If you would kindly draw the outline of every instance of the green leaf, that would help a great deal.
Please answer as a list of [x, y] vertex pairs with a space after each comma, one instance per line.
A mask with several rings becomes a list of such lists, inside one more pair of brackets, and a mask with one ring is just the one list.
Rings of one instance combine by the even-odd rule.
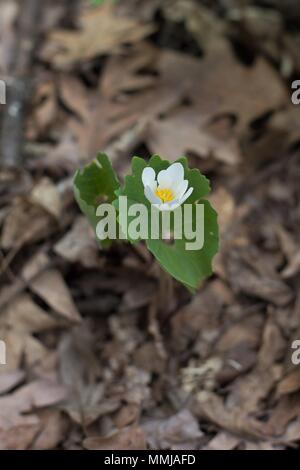
[[175, 240], [170, 244], [163, 240], [154, 240], [148, 239], [146, 242], [147, 246], [162, 267], [168, 272], [177, 280], [182, 283], [193, 292], [204, 279], [212, 274], [212, 260], [218, 249], [218, 233], [217, 214], [208, 201], [203, 199], [199, 201], [204, 207], [204, 247], [200, 250], [186, 250], [186, 243], [190, 242], [184, 237], [180, 240]]
[[[144, 195], [144, 189], [142, 181], [142, 174], [143, 170], [147, 165], [146, 161], [136, 156], [132, 158], [131, 167], [132, 165], [132, 175], [127, 175], [125, 178], [125, 183], [123, 188], [119, 188], [116, 192], [117, 199], [113, 203], [117, 210], [119, 210], [119, 196], [127, 196], [128, 209], [132, 204], [141, 203], [143, 204], [150, 210], [151, 205]], [[122, 223], [122, 219], [118, 218], [119, 223], [122, 231], [127, 240], [134, 244], [141, 240], [133, 240], [128, 236], [127, 231], [127, 227], [131, 222], [133, 218], [128, 216], [127, 223]]]
[[[142, 181], [142, 173], [145, 167], [149, 166], [153, 168], [157, 174], [170, 166], [170, 161], [162, 160], [158, 155], [154, 155], [149, 161], [148, 165], [144, 160], [138, 157], [134, 157], [132, 161], [132, 174], [125, 178], [125, 184], [124, 188], [118, 191], [118, 196], [127, 196], [128, 200], [128, 207], [133, 204], [140, 203], [145, 205], [149, 210], [148, 225], [149, 229], [146, 243], [148, 248], [153, 254], [162, 267], [171, 275], [191, 290], [197, 289], [201, 281], [212, 273], [212, 259], [218, 250], [218, 232], [217, 215], [207, 200], [201, 199], [210, 192], [209, 180], [196, 169], [189, 169], [187, 159], [183, 157], [177, 160], [183, 165], [185, 173], [185, 179], [189, 181], [189, 186], [194, 188], [193, 192], [185, 204], [193, 204], [193, 214], [196, 213], [196, 203], [200, 203], [204, 205], [204, 245], [202, 249], [190, 251], [186, 249], [186, 244], [190, 241], [183, 237], [181, 240], [176, 240], [171, 244], [162, 239], [161, 233], [159, 240], [150, 239], [151, 223], [150, 203], [144, 195], [144, 189]], [[174, 215], [171, 219], [171, 229], [174, 228]], [[120, 222], [123, 232], [127, 228]], [[132, 222], [128, 216], [128, 225]], [[129, 240], [134, 243], [139, 240]], [[184, 226], [182, 230], [184, 235]]]
[[[74, 190], [75, 198], [81, 210], [88, 218], [95, 231], [97, 225], [101, 218], [96, 216], [96, 212], [97, 208], [101, 202], [111, 203], [115, 198], [115, 193], [120, 187], [119, 183], [109, 160], [105, 154], [99, 153], [95, 159], [81, 170], [77, 171], [74, 177]], [[106, 244], [102, 241], [100, 241], [102, 245]]]
[[[107, 2], [110, 0], [92, 0], [92, 5], [95, 6], [99, 6], [105, 3], [105, 1]], [[118, 0], [113, 0], [113, 3], [116, 3], [117, 1]]]

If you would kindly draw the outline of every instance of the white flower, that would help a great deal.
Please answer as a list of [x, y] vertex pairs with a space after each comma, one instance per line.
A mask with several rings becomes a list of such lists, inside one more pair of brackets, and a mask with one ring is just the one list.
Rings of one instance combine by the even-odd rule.
[[144, 187], [144, 193], [147, 199], [153, 204], [157, 206], [159, 210], [163, 211], [166, 210], [171, 211], [183, 204], [193, 191], [192, 187], [188, 188], [188, 181], [184, 179], [184, 169], [182, 163], [174, 163], [165, 170], [160, 171], [157, 176], [157, 182], [156, 179], [156, 175], [154, 169], [150, 167], [146, 167], [143, 171], [142, 176], [142, 180]]

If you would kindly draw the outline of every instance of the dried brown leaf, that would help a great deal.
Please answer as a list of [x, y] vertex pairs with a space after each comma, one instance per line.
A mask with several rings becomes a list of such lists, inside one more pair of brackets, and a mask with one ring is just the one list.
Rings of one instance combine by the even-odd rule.
[[142, 25], [136, 20], [132, 18], [117, 15], [116, 10], [111, 4], [107, 4], [96, 9], [91, 9], [84, 11], [80, 17], [80, 27], [77, 31], [57, 30], [50, 33], [48, 41], [45, 46], [42, 53], [43, 58], [53, 63], [57, 68], [66, 70], [73, 66], [78, 62], [87, 61], [101, 54], [120, 52], [121, 47], [125, 42], [133, 44], [153, 32], [153, 25]]
[[169, 449], [186, 450], [184, 449], [194, 450], [199, 446], [200, 440], [203, 435], [200, 429], [197, 421], [190, 411], [183, 409], [183, 410], [169, 418], [146, 421], [143, 427], [145, 431], [148, 444], [153, 449]]
[[143, 429], [138, 426], [131, 426], [123, 429], [107, 437], [89, 437], [84, 440], [83, 445], [85, 449], [92, 450], [146, 450], [146, 444], [145, 437]]
[[53, 310], [66, 319], [72, 322], [80, 322], [81, 318], [67, 286], [60, 272], [54, 269], [51, 269], [43, 272], [39, 277], [33, 280], [30, 284], [30, 286], [33, 292], [41, 297]]

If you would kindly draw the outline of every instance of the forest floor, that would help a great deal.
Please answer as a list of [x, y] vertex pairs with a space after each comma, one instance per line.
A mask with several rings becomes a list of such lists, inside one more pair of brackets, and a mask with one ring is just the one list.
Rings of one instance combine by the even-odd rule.
[[[0, 449], [278, 449], [298, 446], [300, 438], [300, 366], [292, 365], [293, 342], [300, 339], [300, 107], [291, 103], [291, 81], [300, 78], [300, 10], [298, 1], [178, 0], [120, 0], [114, 7], [109, 0], [99, 7], [91, 7], [90, 2], [46, 0], [36, 15], [37, 36], [32, 38], [33, 58], [18, 67], [11, 65], [17, 46], [21, 58], [31, 29], [23, 31], [22, 44], [17, 45], [19, 9], [13, 1], [3, 0], [0, 4], [0, 77], [23, 80], [31, 91], [25, 121], [21, 115], [1, 138], [0, 157], [4, 161], [0, 173], [0, 339], [7, 344], [7, 365], [0, 365]], [[90, 161], [99, 150], [106, 151], [121, 179], [128, 169], [132, 154], [147, 158], [155, 152], [170, 160], [187, 154], [190, 165], [198, 168], [212, 181], [210, 200], [219, 213], [222, 246], [214, 264], [214, 275], [205, 281], [194, 296], [163, 274], [143, 245], [118, 244], [107, 251], [99, 250], [93, 231], [73, 200], [72, 177], [77, 168]], [[7, 123], [8, 104], [0, 107], [0, 123]], [[19, 143], [23, 144], [23, 154], [18, 153]], [[32, 7], [35, 0], [23, 1]]]

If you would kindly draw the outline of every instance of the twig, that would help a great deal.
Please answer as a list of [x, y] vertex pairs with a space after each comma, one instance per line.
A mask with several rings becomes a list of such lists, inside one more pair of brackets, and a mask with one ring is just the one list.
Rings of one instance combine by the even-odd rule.
[[39, 0], [22, 0], [19, 15], [18, 35], [14, 51], [12, 51], [14, 58], [11, 62], [9, 72], [10, 78], [7, 84], [7, 101], [8, 105], [4, 108], [4, 112], [2, 125], [0, 147], [1, 165], [11, 167], [19, 166], [22, 162], [23, 126], [26, 107], [30, 95], [31, 81], [31, 69], [33, 54], [35, 48], [39, 23], [41, 14], [42, 2]]

